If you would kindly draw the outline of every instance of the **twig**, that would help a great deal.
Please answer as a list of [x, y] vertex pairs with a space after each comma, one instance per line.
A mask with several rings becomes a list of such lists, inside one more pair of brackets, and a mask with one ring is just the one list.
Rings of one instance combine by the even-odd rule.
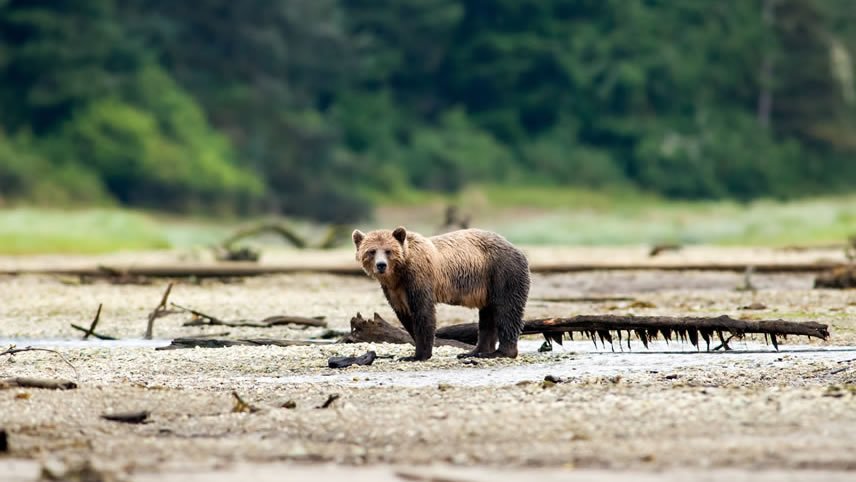
[[[94, 337], [103, 340], [117, 340], [118, 338], [107, 335], [104, 335], [94, 331], [90, 333]], [[72, 328], [86, 333], [89, 332], [89, 329], [83, 327], [72, 323], [70, 325]]]
[[237, 392], [233, 390], [231, 393], [235, 400], [235, 404], [232, 411], [235, 413], [241, 413], [245, 412], [254, 413], [259, 411], [260, 409], [250, 404], [243, 400]]
[[51, 353], [55, 354], [61, 358], [63, 362], [67, 364], [75, 372], [75, 376], [78, 377], [78, 372], [75, 366], [69, 362], [67, 358], [59, 352], [52, 349], [31, 347], [20, 348], [16, 348], [15, 345], [11, 345], [9, 348], [2, 352], [0, 352], [0, 356], [6, 355], [13, 356], [19, 353], [31, 351], [42, 351]]
[[153, 328], [155, 320], [163, 315], [166, 310], [167, 302], [173, 286], [173, 282], [170, 282], [166, 289], [158, 306], [149, 314], [147, 326], [145, 335], [145, 339], [151, 340], [153, 335]]
[[721, 343], [715, 347], [714, 347], [712, 351], [717, 351], [724, 348], [724, 351], [731, 351], [732, 349], [728, 344], [735, 335], [730, 335], [727, 339], [723, 337], [722, 332], [717, 332], [720, 339]]
[[100, 320], [101, 311], [102, 311], [103, 304], [100, 303], [97, 310], [96, 314], [91, 324], [89, 329], [85, 332], [82, 338], [84, 340], [88, 339], [89, 336], [93, 334], [95, 328]]
[[325, 409], [331, 406], [336, 400], [340, 398], [340, 394], [330, 394], [325, 402], [321, 405], [316, 407], [316, 408], [321, 409]]

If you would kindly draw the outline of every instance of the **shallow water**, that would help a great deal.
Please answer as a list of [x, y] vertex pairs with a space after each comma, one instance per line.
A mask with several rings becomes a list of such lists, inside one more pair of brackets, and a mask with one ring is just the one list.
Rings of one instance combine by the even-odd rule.
[[[278, 384], [326, 383], [350, 387], [375, 387], [380, 386], [423, 387], [444, 384], [463, 386], [491, 386], [510, 385], [525, 381], [541, 381], [547, 375], [565, 378], [578, 379], [601, 376], [607, 377], [645, 373], [665, 375], [680, 375], [682, 369], [710, 367], [737, 373], [753, 367], [788, 367], [797, 356], [802, 361], [837, 361], [850, 360], [856, 357], [856, 346], [821, 347], [806, 345], [781, 345], [777, 352], [771, 346], [752, 342], [732, 343], [733, 352], [715, 352], [699, 351], [687, 344], [677, 343], [652, 342], [647, 350], [640, 346], [632, 351], [614, 351], [593, 346], [592, 342], [566, 342], [563, 347], [555, 346], [553, 352], [543, 354], [544, 362], [489, 367], [462, 363], [454, 368], [417, 371], [383, 371], [351, 369], [340, 371], [332, 371], [318, 375], [299, 375], [276, 377], [252, 377], [254, 382]], [[521, 341], [521, 352], [535, 352], [540, 343]]]

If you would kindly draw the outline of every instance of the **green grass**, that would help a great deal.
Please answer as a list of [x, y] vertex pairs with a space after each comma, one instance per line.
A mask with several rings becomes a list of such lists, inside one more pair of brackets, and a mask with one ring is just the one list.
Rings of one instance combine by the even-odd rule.
[[94, 253], [121, 250], [143, 250], [169, 248], [170, 244], [165, 237], [160, 225], [149, 216], [141, 213], [116, 209], [64, 210], [51, 210], [36, 208], [16, 208], [0, 211], [0, 252], [7, 254], [56, 253]]
[[[413, 192], [400, 202], [395, 197], [379, 198], [379, 213], [371, 224], [359, 223], [362, 229], [400, 224], [421, 229], [428, 234], [439, 225], [443, 206], [452, 203], [459, 205], [463, 213], [473, 215], [473, 226], [496, 230], [516, 243], [539, 245], [623, 245], [663, 243], [771, 246], [840, 243], [856, 233], [856, 195], [780, 202], [765, 200], [744, 204], [729, 202], [669, 202], [655, 196], [630, 190], [604, 192], [575, 189], [485, 186], [469, 189], [455, 196]], [[239, 225], [249, 224], [254, 220], [180, 218], [116, 208], [69, 210], [33, 208], [0, 209], [0, 254], [67, 253], [96, 253], [123, 250], [149, 250], [213, 245], [225, 238]], [[300, 231], [319, 237], [318, 227], [308, 223], [294, 223]]]
[[787, 202], [759, 201], [744, 205], [731, 202], [668, 203], [657, 200], [650, 202], [641, 201], [634, 206], [620, 205], [605, 209], [599, 205], [579, 205], [541, 214], [530, 214], [527, 218], [514, 221], [498, 218], [492, 227], [504, 233], [515, 242], [529, 244], [619, 245], [665, 243], [765, 246], [802, 245], [840, 243], [856, 233], [856, 195], [838, 198], [812, 199]]

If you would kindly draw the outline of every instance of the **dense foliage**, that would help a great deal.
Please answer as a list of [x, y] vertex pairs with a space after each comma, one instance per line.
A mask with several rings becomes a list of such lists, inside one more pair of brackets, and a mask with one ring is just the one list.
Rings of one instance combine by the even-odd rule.
[[844, 190], [856, 186], [856, 96], [852, 55], [856, 50], [856, 12], [849, 0], [734, 0], [718, 2], [651, 0], [211, 0], [180, 2], [169, 0], [0, 0], [0, 198], [52, 203], [120, 203], [171, 210], [266, 211], [341, 222], [365, 215], [373, 193], [393, 194], [412, 188], [453, 192], [472, 182], [635, 187], [679, 198], [729, 198], [782, 197]]

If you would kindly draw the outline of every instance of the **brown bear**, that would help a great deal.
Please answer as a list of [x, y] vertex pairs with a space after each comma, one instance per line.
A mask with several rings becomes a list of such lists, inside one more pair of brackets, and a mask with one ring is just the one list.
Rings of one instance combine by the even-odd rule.
[[473, 351], [458, 356], [495, 357], [517, 357], [517, 343], [523, 327], [522, 315], [527, 301], [530, 284], [530, 274], [526, 256], [499, 234], [475, 229], [460, 230], [428, 238], [399, 227], [394, 230], [378, 230], [367, 233], [355, 230], [352, 235], [357, 257], [367, 275], [379, 281], [385, 296], [402, 324], [415, 341], [415, 356], [404, 358], [409, 361], [428, 360], [432, 355], [436, 325], [434, 304], [441, 303], [479, 309], [479, 332], [477, 345]]

